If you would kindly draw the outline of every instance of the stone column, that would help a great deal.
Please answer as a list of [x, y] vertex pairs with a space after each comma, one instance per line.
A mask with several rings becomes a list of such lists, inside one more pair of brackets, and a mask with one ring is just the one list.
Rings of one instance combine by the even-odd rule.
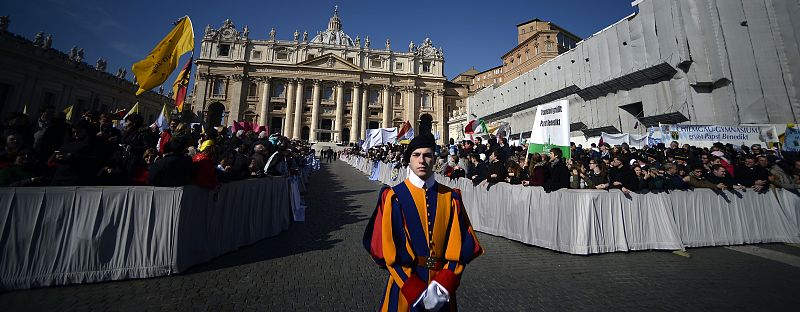
[[197, 115], [202, 117], [201, 120], [205, 121], [207, 117], [205, 113], [201, 112], [207, 110], [206, 104], [206, 100], [208, 96], [208, 75], [204, 73], [196, 74], [196, 86], [195, 91], [192, 98], [193, 103], [192, 107]]
[[351, 99], [352, 99], [351, 121], [350, 138], [350, 142], [356, 143], [360, 137], [359, 134], [364, 129], [359, 126], [360, 121], [361, 109], [360, 104], [361, 106], [360, 96], [361, 98], [360, 83], [358, 82], [353, 83], [353, 87]]
[[419, 108], [419, 105], [416, 100], [416, 86], [411, 86], [406, 89], [407, 93], [406, 97], [407, 101], [407, 118], [410, 122], [411, 126], [415, 129], [415, 133], [418, 133]]
[[317, 131], [319, 125], [319, 121], [321, 93], [321, 87], [322, 81], [314, 79], [313, 84], [312, 107], [312, 113], [310, 129], [310, 135], [309, 142], [318, 142]]
[[369, 105], [368, 100], [369, 102], [369, 95], [370, 89], [368, 84], [364, 84], [364, 88], [362, 96], [362, 100], [361, 107], [362, 107], [361, 114], [361, 121], [360, 125], [361, 130], [359, 136], [362, 140], [366, 139], [366, 131], [368, 128]]
[[382, 111], [383, 109], [382, 118], [382, 127], [387, 128], [391, 127], [392, 116], [393, 111], [390, 105], [390, 85], [384, 85], [382, 91]]
[[302, 135], [302, 123], [304, 115], [303, 105], [304, 99], [303, 100], [304, 92], [304, 82], [301, 78], [296, 81], [296, 86], [295, 93], [296, 91], [295, 102], [295, 106], [293, 132], [293, 139], [300, 139]]
[[433, 128], [434, 135], [438, 131], [440, 134], [440, 139], [442, 143], [447, 143], [449, 140], [449, 134], [445, 131], [447, 116], [447, 111], [444, 102], [444, 95], [445, 93], [443, 89], [434, 91], [435, 97], [433, 103], [433, 107], [435, 115], [435, 119], [436, 123]]
[[333, 141], [338, 143], [342, 142], [341, 137], [342, 132], [344, 123], [344, 115], [343, 117], [344, 109], [344, 82], [340, 81], [336, 81], [336, 104], [335, 121], [335, 125], [334, 130]]
[[228, 109], [229, 113], [225, 126], [229, 126], [233, 125], [233, 121], [238, 121], [241, 119], [242, 95], [242, 87], [245, 81], [244, 76], [240, 74], [234, 74], [229, 76], [228, 82], [230, 85], [230, 93], [227, 98], [229, 103]]
[[283, 135], [290, 139], [295, 137], [293, 130], [294, 130], [294, 121], [296, 113], [295, 108], [296, 105], [295, 100], [295, 86], [296, 82], [293, 78], [289, 80], [287, 80], [285, 88], [286, 112], [284, 123], [283, 131]]
[[260, 77], [259, 79], [262, 83], [262, 97], [260, 114], [259, 123], [260, 126], [265, 126], [269, 129], [270, 126], [267, 123], [269, 119], [268, 118], [270, 102], [270, 77]]

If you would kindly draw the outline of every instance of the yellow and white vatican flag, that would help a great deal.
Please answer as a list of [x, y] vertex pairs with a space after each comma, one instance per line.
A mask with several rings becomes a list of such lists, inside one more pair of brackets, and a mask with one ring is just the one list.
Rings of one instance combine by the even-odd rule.
[[194, 50], [194, 40], [193, 27], [189, 17], [185, 15], [176, 25], [173, 29], [150, 53], [146, 58], [136, 63], [132, 66], [132, 70], [139, 85], [136, 95], [139, 95], [165, 82], [168, 77], [177, 67], [180, 56]]
[[167, 104], [163, 104], [165, 105], [163, 106], [160, 114], [154, 123], [158, 128], [162, 131], [169, 129], [170, 115], [169, 109], [167, 108]]
[[132, 114], [136, 113], [137, 115], [139, 112], [139, 102], [136, 102], [133, 107], [129, 110], [128, 111], [122, 119], [123, 120], [127, 119], [126, 118]]
[[64, 112], [66, 116], [65, 118], [68, 122], [72, 120], [73, 110], [74, 105], [70, 105], [64, 109], [63, 112]]

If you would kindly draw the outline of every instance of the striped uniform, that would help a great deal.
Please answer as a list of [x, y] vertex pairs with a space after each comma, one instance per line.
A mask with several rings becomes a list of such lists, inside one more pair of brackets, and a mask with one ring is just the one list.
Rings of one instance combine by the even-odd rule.
[[[472, 228], [461, 198], [460, 192], [438, 183], [426, 190], [415, 186], [408, 179], [392, 188], [385, 187], [382, 191], [375, 211], [364, 234], [364, 245], [378, 264], [388, 269], [390, 275], [382, 301], [380, 311], [410, 311], [423, 310], [422, 303], [418, 304], [416, 308], [411, 307], [431, 282], [436, 281], [448, 291], [451, 301], [439, 311], [456, 311], [456, 290], [460, 281], [460, 276], [466, 264], [483, 253], [482, 249]], [[425, 267], [426, 258], [439, 259], [433, 268]]]

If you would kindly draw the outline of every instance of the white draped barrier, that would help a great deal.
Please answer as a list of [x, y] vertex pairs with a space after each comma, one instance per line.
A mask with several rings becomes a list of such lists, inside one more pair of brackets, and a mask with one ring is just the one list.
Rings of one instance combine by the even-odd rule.
[[[682, 250], [686, 247], [712, 246], [775, 242], [800, 243], [800, 195], [778, 188], [762, 195], [751, 191], [738, 193], [720, 192], [704, 189], [641, 194], [633, 193], [628, 197], [619, 191], [579, 190], [563, 190], [547, 193], [541, 188], [499, 183], [488, 187], [484, 185], [474, 186], [469, 179], [450, 179], [437, 176], [437, 181], [448, 186], [461, 189], [463, 200], [475, 230], [537, 246], [573, 254], [584, 254], [651, 249]], [[380, 163], [375, 172], [370, 171], [373, 161], [357, 157], [343, 157], [344, 161], [366, 173], [380, 177], [379, 181], [392, 186], [406, 178], [405, 168], [400, 169], [396, 178], [392, 179], [393, 164]]]
[[193, 186], [176, 188], [154, 187], [62, 187], [0, 188], [0, 289], [14, 289], [160, 276], [182, 272], [190, 267], [257, 241], [275, 235], [288, 228], [290, 215], [289, 189], [286, 178], [267, 178], [226, 183], [216, 192]]

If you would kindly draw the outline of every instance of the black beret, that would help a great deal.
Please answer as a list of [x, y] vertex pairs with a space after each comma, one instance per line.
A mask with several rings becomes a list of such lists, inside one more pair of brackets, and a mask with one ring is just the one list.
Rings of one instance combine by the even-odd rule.
[[403, 159], [406, 164], [410, 161], [410, 157], [413, 151], [420, 148], [428, 148], [435, 149], [436, 145], [435, 140], [432, 134], [425, 134], [418, 136], [411, 140], [405, 151]]

